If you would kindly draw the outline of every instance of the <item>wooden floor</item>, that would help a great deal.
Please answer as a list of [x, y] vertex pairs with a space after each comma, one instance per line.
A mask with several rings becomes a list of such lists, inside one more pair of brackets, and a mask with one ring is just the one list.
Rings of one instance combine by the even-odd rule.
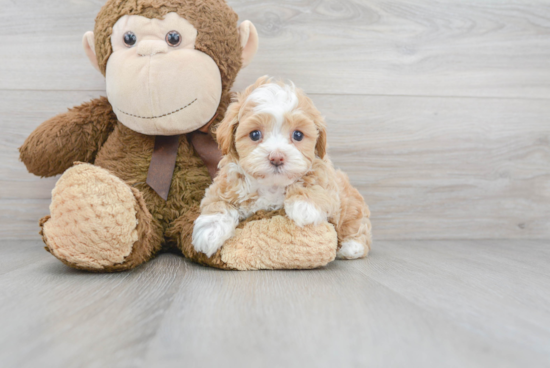
[[421, 367], [548, 367], [550, 356], [550, 251], [549, 241], [380, 241], [369, 259], [357, 261], [339, 261], [315, 271], [230, 272], [204, 268], [171, 254], [162, 255], [152, 262], [131, 272], [106, 275], [92, 275], [67, 268], [43, 250], [37, 241], [3, 241], [0, 263], [0, 366], [5, 367], [402, 367], [412, 368]]
[[0, 0], [0, 305], [0, 368], [41, 367], [409, 367], [550, 367], [550, 49], [550, 0], [227, 0], [243, 20], [250, 19], [260, 31], [260, 51], [251, 65], [240, 73], [234, 89], [239, 91], [264, 74], [290, 79], [309, 94], [328, 121], [330, 154], [336, 165], [346, 171], [371, 206], [375, 240], [372, 255], [368, 260], [333, 263], [323, 269], [305, 272], [224, 272], [200, 267], [174, 255], [164, 255], [132, 272], [101, 276], [72, 271], [44, 252], [38, 233], [37, 220], [47, 214], [52, 190], [58, 178], [41, 179], [28, 174], [16, 150], [40, 123], [70, 107], [105, 94], [105, 79], [90, 66], [81, 47], [81, 36], [90, 29], [104, 0]]

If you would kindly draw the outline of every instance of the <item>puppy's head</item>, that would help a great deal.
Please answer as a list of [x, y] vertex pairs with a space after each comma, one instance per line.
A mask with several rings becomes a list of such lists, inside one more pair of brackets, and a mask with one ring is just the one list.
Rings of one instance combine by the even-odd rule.
[[313, 161], [316, 157], [323, 158], [326, 153], [326, 126], [324, 120], [312, 102], [303, 91], [292, 85], [286, 85], [281, 82], [275, 82], [267, 77], [263, 77], [238, 96], [229, 107], [225, 117], [216, 132], [218, 141], [222, 152], [238, 163], [247, 174], [267, 184], [282, 186], [291, 184], [311, 169]]

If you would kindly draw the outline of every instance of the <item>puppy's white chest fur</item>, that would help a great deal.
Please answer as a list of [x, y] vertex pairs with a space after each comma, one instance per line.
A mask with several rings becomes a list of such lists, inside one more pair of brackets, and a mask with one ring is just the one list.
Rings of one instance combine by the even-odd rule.
[[250, 198], [239, 210], [241, 217], [246, 218], [257, 212], [262, 210], [269, 211], [279, 210], [279, 209], [283, 208], [286, 192], [286, 187], [272, 186], [274, 187], [264, 186], [257, 186], [255, 193], [250, 193]]
[[283, 186], [279, 186], [267, 185], [246, 174], [238, 164], [231, 162], [228, 166], [228, 182], [232, 184], [233, 192], [237, 196], [233, 200], [239, 212], [239, 216], [241, 220], [249, 217], [258, 211], [264, 210], [267, 211], [274, 211], [283, 208], [286, 196], [287, 187]]
[[286, 193], [286, 187], [276, 187], [262, 187], [258, 188], [258, 198], [254, 206], [254, 212], [261, 210], [277, 210], [283, 207], [284, 202]]

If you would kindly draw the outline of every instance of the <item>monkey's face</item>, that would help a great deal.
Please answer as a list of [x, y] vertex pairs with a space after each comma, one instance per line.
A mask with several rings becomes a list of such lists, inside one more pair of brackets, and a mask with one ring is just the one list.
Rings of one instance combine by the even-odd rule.
[[113, 51], [107, 63], [106, 76], [107, 96], [120, 122], [131, 129], [140, 133], [150, 135], [175, 135], [187, 133], [199, 129], [213, 118], [219, 105], [222, 92], [222, 82], [220, 72], [216, 63], [211, 57], [195, 49], [197, 29], [186, 20], [175, 13], [168, 13], [164, 19], [150, 19], [136, 15], [127, 15], [118, 20], [113, 29], [111, 41]]
[[252, 23], [246, 20], [237, 26], [238, 17], [224, 1], [216, 0], [136, 0], [132, 1], [108, 0], [96, 18], [96, 34], [88, 32], [84, 35], [83, 46], [93, 66], [105, 75], [108, 98], [120, 122], [136, 132], [149, 135], [180, 135], [200, 129], [204, 131], [217, 112], [224, 113], [221, 108], [229, 99], [229, 90], [239, 70], [250, 63], [258, 48], [258, 34]]

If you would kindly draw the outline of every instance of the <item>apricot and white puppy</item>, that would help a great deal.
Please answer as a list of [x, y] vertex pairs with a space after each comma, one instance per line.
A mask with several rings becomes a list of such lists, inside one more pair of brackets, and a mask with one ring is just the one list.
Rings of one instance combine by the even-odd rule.
[[263, 76], [233, 101], [217, 131], [217, 138], [224, 157], [220, 163], [220, 172], [206, 193], [201, 205], [201, 214], [195, 222], [193, 237], [193, 244], [196, 250], [211, 256], [233, 235], [240, 220], [245, 219], [260, 210], [272, 211], [284, 208], [287, 216], [299, 226], [316, 225], [329, 220], [336, 228], [339, 241], [338, 257], [346, 259], [362, 258], [367, 255], [371, 242], [371, 228], [368, 208], [359, 192], [351, 186], [346, 175], [340, 171], [336, 171], [326, 153], [326, 128], [324, 120], [312, 102], [301, 90]]

